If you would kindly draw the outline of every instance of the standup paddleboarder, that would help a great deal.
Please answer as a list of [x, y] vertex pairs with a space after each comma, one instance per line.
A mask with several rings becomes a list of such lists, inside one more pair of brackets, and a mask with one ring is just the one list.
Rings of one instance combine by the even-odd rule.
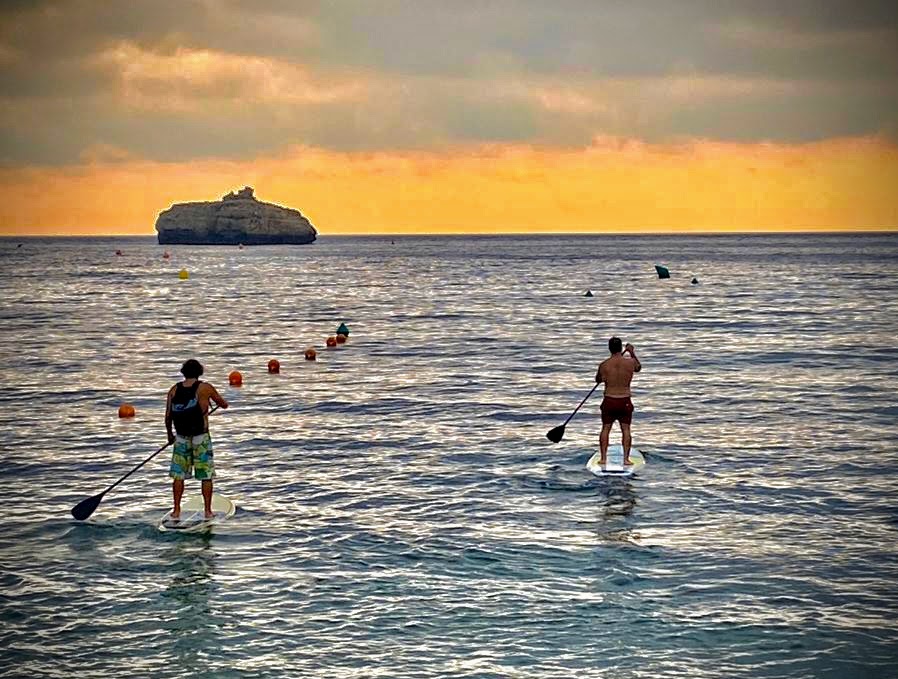
[[172, 387], [167, 394], [165, 421], [169, 442], [174, 444], [169, 474], [173, 480], [173, 491], [174, 507], [170, 517], [176, 520], [180, 515], [180, 504], [184, 489], [184, 480], [193, 470], [194, 478], [201, 481], [206, 519], [214, 516], [211, 507], [214, 472], [213, 450], [208, 423], [210, 399], [223, 409], [229, 408], [227, 402], [209, 382], [200, 382], [199, 378], [203, 373], [203, 367], [196, 359], [188, 359], [180, 370], [185, 379]]
[[605, 384], [603, 400], [601, 406], [602, 428], [600, 438], [600, 464], [605, 465], [609, 442], [610, 432], [615, 420], [620, 422], [625, 467], [633, 464], [630, 459], [631, 439], [631, 425], [633, 410], [631, 399], [630, 385], [634, 374], [641, 371], [641, 364], [635, 353], [635, 347], [628, 342], [622, 351], [622, 340], [616, 336], [609, 339], [608, 345], [611, 357], [599, 364], [596, 376], [596, 382]]

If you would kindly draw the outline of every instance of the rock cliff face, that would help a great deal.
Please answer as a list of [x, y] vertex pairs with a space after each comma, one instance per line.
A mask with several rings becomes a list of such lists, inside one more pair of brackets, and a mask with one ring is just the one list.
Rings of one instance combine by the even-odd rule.
[[316, 240], [317, 232], [310, 222], [297, 210], [259, 201], [255, 198], [251, 187], [246, 187], [237, 193], [232, 192], [224, 196], [221, 201], [180, 203], [160, 213], [155, 225], [159, 244], [211, 244], [230, 245], [245, 244], [249, 245], [270, 244], [307, 244]]

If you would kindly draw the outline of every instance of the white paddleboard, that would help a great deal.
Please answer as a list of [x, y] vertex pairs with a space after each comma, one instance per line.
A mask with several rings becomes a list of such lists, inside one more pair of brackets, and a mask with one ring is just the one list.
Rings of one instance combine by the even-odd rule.
[[637, 449], [631, 447], [630, 458], [633, 465], [623, 466], [623, 447], [619, 444], [609, 445], [604, 466], [600, 464], [601, 454], [598, 450], [587, 463], [586, 467], [589, 471], [598, 476], [614, 475], [621, 476], [630, 476], [644, 467], [646, 463], [642, 453]]
[[158, 525], [159, 531], [192, 532], [200, 532], [209, 529], [216, 524], [228, 519], [234, 515], [236, 507], [230, 499], [220, 494], [213, 494], [211, 506], [214, 516], [207, 519], [204, 514], [204, 502], [202, 496], [193, 497], [181, 503], [181, 512], [178, 519], [172, 519], [169, 511], [160, 520]]

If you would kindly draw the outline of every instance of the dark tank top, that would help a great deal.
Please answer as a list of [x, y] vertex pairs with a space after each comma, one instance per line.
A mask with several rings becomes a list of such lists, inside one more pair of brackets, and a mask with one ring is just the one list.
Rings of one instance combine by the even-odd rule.
[[206, 429], [205, 417], [198, 400], [197, 392], [201, 383], [199, 380], [189, 387], [185, 387], [182, 383], [178, 383], [171, 402], [171, 413], [175, 430], [180, 436], [190, 437], [205, 433]]

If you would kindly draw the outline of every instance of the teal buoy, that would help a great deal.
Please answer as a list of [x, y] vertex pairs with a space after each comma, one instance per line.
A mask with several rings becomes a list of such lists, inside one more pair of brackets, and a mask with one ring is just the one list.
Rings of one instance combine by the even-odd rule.
[[592, 297], [594, 296], [591, 290], [587, 290], [584, 296], [587, 297]]
[[349, 330], [345, 323], [341, 323], [337, 329], [335, 334], [339, 335], [343, 335], [347, 337], [349, 336]]
[[655, 265], [655, 268], [658, 275], [659, 279], [666, 279], [670, 278], [670, 274], [669, 270], [665, 267], [660, 265]]

